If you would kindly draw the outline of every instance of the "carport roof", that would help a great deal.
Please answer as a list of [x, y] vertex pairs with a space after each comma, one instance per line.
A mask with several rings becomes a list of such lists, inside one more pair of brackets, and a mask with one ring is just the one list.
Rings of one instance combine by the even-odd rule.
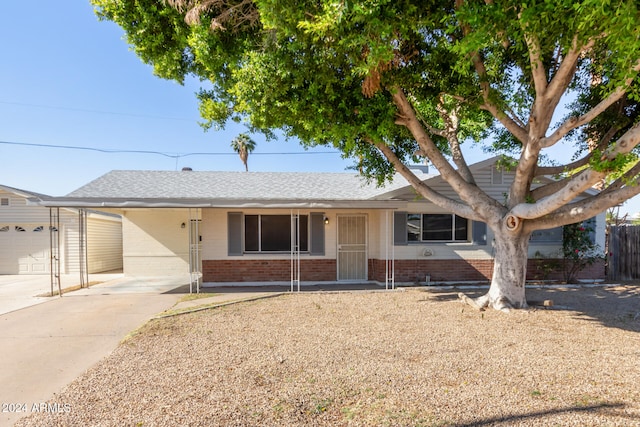
[[[355, 205], [375, 207], [390, 198], [384, 195], [409, 186], [408, 182], [398, 174], [392, 182], [380, 187], [355, 173], [268, 172], [163, 171], [116, 170], [108, 173], [63, 197], [46, 198], [42, 204], [48, 206], [99, 207], [200, 207], [219, 206], [223, 207], [276, 206], [345, 206]], [[426, 179], [434, 176], [417, 171], [419, 178]]]

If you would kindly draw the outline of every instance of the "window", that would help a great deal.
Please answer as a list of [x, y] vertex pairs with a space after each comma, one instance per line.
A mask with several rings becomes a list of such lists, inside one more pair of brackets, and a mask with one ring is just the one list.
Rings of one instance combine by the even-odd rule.
[[559, 226], [551, 229], [539, 230], [532, 232], [530, 239], [531, 242], [540, 243], [562, 243], [563, 237], [563, 227]]
[[0, 198], [0, 206], [9, 206], [9, 199], [7, 198]]
[[0, 227], [0, 232], [8, 232], [9, 230], [9, 226], [4, 226]]
[[38, 226], [33, 229], [33, 232], [42, 232], [44, 230], [44, 226]]
[[409, 242], [433, 242], [468, 241], [468, 229], [469, 227], [468, 220], [453, 214], [407, 214], [407, 237]]
[[[539, 243], [544, 243], [563, 244], [563, 226], [553, 228], [542, 230], [537, 230], [532, 233], [530, 238], [530, 242]], [[595, 243], [595, 234], [596, 218], [594, 217], [584, 221], [582, 224], [589, 233], [590, 240]]]
[[26, 231], [23, 227], [19, 226], [15, 226], [15, 231], [18, 232], [24, 232]]
[[[291, 250], [292, 217], [289, 215], [244, 215], [244, 250], [247, 252], [287, 252]], [[308, 215], [300, 215], [299, 223], [300, 241], [300, 252], [308, 252]]]
[[504, 168], [500, 166], [496, 165], [492, 168], [492, 174], [491, 178], [492, 180], [492, 184], [496, 184], [499, 185], [505, 183], [503, 182], [504, 176]]

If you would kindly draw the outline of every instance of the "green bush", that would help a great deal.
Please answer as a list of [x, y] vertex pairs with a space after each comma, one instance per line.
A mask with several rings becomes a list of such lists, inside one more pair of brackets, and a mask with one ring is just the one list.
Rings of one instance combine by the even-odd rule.
[[599, 253], [599, 246], [592, 240], [591, 235], [594, 231], [593, 227], [588, 223], [576, 223], [563, 226], [563, 262], [564, 278], [567, 283], [576, 283], [578, 273], [586, 267], [593, 264], [603, 257]]

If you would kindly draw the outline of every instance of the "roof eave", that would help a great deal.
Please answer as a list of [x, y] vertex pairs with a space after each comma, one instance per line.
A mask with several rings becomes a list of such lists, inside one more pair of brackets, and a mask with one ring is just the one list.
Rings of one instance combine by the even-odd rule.
[[81, 198], [57, 197], [39, 200], [31, 199], [29, 203], [46, 207], [81, 208], [103, 209], [108, 208], [120, 209], [141, 208], [231, 208], [235, 209], [264, 208], [312, 209], [360, 208], [377, 209], [395, 209], [403, 206], [404, 202], [385, 200], [290, 200], [212, 199], [159, 199]]

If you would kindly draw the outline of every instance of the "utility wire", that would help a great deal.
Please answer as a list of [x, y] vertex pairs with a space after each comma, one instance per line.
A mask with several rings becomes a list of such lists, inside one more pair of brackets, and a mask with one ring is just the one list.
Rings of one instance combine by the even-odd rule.
[[[238, 153], [210, 152], [176, 153], [175, 154], [163, 152], [147, 150], [134, 150], [112, 149], [62, 145], [43, 144], [6, 141], [0, 141], [0, 144], [11, 145], [24, 146], [78, 150], [91, 151], [105, 153], [123, 153], [146, 154], [151, 154], [164, 156], [170, 158], [178, 159], [183, 157], [194, 156], [225, 156], [229, 155], [236, 156]], [[265, 153], [258, 153], [252, 152], [251, 156], [260, 155], [298, 155], [321, 154], [341, 154], [337, 151], [316, 151], [312, 152], [306, 151], [300, 152], [281, 152], [273, 153], [269, 152]]]
[[81, 108], [65, 107], [37, 104], [16, 102], [0, 101], [0, 104], [21, 106], [26, 107], [34, 107], [39, 108], [59, 110], [98, 114], [102, 114], [124, 116], [165, 120], [188, 121], [194, 122], [194, 120], [190, 118], [171, 117], [129, 113], [125, 113], [109, 111], [85, 109]]

